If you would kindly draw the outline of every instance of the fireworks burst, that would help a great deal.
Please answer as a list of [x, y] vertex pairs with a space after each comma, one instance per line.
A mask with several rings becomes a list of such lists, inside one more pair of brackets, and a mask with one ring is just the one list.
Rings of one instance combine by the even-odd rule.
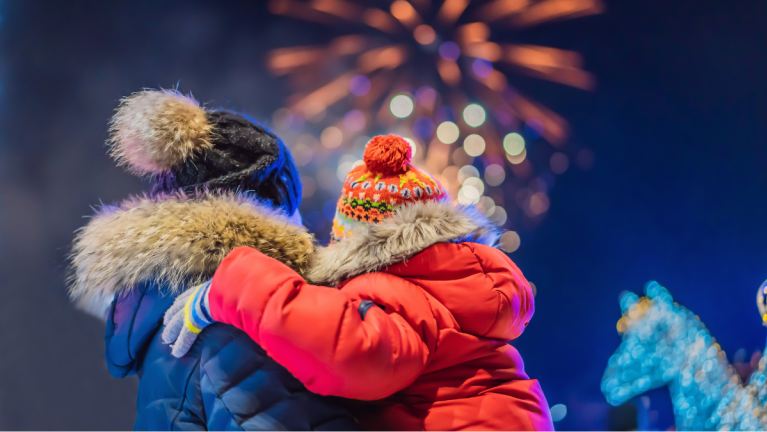
[[[556, 149], [562, 146], [569, 132], [566, 121], [546, 107], [525, 97], [508, 83], [507, 73], [523, 74], [586, 90], [594, 88], [594, 77], [582, 69], [582, 59], [577, 53], [544, 46], [500, 43], [491, 40], [491, 31], [501, 34], [548, 22], [601, 13], [604, 8], [600, 0], [409, 0], [382, 1], [346, 0], [272, 0], [269, 5], [271, 13], [332, 26], [343, 35], [322, 46], [305, 46], [275, 49], [268, 54], [268, 68], [275, 76], [287, 76], [295, 91], [277, 117], [299, 117], [325, 126], [320, 139], [326, 149], [347, 148], [353, 151], [367, 135], [392, 132], [408, 138], [416, 149], [415, 162], [441, 178], [459, 201], [476, 203], [492, 212], [498, 209], [497, 220], [505, 222], [507, 215], [502, 206], [503, 193], [496, 194], [495, 201], [482, 196], [486, 186], [500, 186], [509, 167], [517, 180], [531, 179], [533, 173], [524, 138], [518, 131], [526, 130], [528, 138], [541, 136]], [[518, 205], [531, 219], [548, 209], [548, 197], [533, 188], [519, 188], [529, 191]], [[551, 171], [557, 175], [567, 167], [569, 157], [557, 151], [549, 160]], [[479, 172], [470, 162], [482, 156], [485, 182], [481, 182]]]

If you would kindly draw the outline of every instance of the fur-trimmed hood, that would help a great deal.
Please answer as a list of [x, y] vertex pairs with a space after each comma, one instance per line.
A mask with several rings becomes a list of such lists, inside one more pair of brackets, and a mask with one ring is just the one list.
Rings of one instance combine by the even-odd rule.
[[352, 236], [325, 248], [318, 248], [307, 276], [309, 280], [316, 284], [335, 286], [345, 279], [363, 274], [381, 270], [390, 265], [402, 262], [435, 244], [449, 242], [473, 242], [495, 247], [500, 236], [499, 229], [474, 207], [453, 206], [446, 201], [437, 202], [419, 202], [401, 207], [395, 211], [394, 215], [377, 224], [364, 224], [354, 229]]
[[139, 283], [153, 280], [172, 292], [177, 292], [211, 277], [222, 260], [233, 249], [240, 246], [249, 246], [281, 261], [302, 274], [307, 271], [314, 248], [313, 236], [307, 233], [304, 228], [294, 225], [285, 215], [262, 204], [246, 194], [217, 194], [204, 192], [193, 195], [177, 194], [152, 197], [144, 196], [131, 198], [118, 205], [102, 207], [88, 224], [77, 232], [71, 257], [70, 296], [76, 304], [100, 316], [106, 301], [110, 301], [117, 294]]

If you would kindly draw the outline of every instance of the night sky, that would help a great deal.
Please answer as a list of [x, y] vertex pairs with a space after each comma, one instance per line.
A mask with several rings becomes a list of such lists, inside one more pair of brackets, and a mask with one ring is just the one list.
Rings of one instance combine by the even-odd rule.
[[[767, 195], [767, 38], [764, 33], [767, 3], [756, 0], [729, 2], [710, 0], [608, 1], [606, 14], [537, 26], [516, 35], [517, 41], [577, 51], [585, 57], [584, 68], [598, 77], [594, 93], [530, 78], [514, 77], [513, 84], [566, 118], [572, 126], [568, 145], [592, 148], [596, 162], [591, 170], [572, 169], [558, 177], [550, 192], [551, 208], [536, 229], [523, 233], [521, 248], [510, 256], [537, 287], [536, 315], [525, 333], [514, 344], [524, 357], [528, 374], [540, 380], [550, 404], [566, 404], [569, 412], [558, 429], [604, 429], [608, 406], [598, 387], [607, 360], [618, 345], [619, 294], [626, 289], [639, 292], [648, 280], [658, 280], [679, 302], [699, 315], [731, 359], [737, 349], [763, 350], [766, 335], [754, 303], [756, 287], [767, 277]], [[268, 48], [333, 37], [324, 27], [269, 15], [263, 2], [0, 1], [0, 282], [0, 429], [131, 429], [135, 415], [135, 379], [115, 380], [108, 374], [103, 357], [103, 323], [70, 307], [65, 292], [66, 256], [75, 230], [86, 223], [94, 205], [116, 201], [147, 189], [147, 184], [116, 168], [106, 154], [107, 123], [119, 98], [143, 87], [178, 86], [209, 102], [247, 112], [267, 123], [287, 93], [284, 80], [274, 79], [264, 68], [264, 55]], [[667, 390], [650, 392], [651, 427], [665, 429], [673, 423]]]

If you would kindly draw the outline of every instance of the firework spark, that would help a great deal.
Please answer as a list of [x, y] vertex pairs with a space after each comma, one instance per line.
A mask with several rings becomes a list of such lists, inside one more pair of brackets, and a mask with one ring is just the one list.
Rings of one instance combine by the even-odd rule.
[[[523, 140], [515, 131], [526, 124], [557, 149], [562, 146], [568, 135], [568, 123], [548, 108], [522, 95], [508, 81], [509, 73], [521, 74], [585, 90], [594, 88], [594, 77], [584, 70], [581, 56], [575, 52], [535, 45], [499, 43], [491, 39], [491, 31], [502, 34], [549, 22], [602, 13], [602, 0], [408, 0], [382, 1], [346, 0], [272, 0], [268, 6], [272, 13], [330, 26], [344, 34], [321, 46], [305, 46], [275, 49], [268, 54], [268, 69], [276, 76], [286, 76], [296, 92], [288, 98], [286, 107], [293, 114], [343, 131], [340, 145], [335, 139], [333, 148], [354, 142], [357, 136], [391, 131], [409, 137], [423, 149], [417, 152], [415, 161], [431, 172], [440, 174], [460, 200], [482, 204], [482, 194], [462, 183], [469, 177], [450, 167], [480, 156], [502, 167], [501, 173], [510, 168], [516, 178], [530, 177], [532, 172]], [[548, 208], [548, 198], [531, 191], [525, 201], [527, 216], [535, 216]], [[448, 145], [463, 137], [465, 150], [462, 156]], [[551, 158], [551, 172], [557, 173], [562, 170], [561, 158]]]

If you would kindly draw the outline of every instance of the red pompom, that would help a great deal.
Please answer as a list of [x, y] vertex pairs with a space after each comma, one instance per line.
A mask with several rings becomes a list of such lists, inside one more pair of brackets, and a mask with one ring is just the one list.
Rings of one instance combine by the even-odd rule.
[[372, 138], [369, 142], [363, 156], [363, 161], [370, 172], [387, 175], [393, 175], [405, 172], [406, 166], [410, 163], [412, 156], [412, 149], [408, 142], [398, 136], [391, 134], [387, 136], [377, 136]]

